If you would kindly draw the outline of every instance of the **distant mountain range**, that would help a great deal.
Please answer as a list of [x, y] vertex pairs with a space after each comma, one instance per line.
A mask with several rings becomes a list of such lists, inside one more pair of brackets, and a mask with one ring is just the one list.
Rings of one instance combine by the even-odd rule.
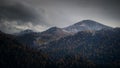
[[[120, 53], [119, 55], [120, 49], [120, 28], [113, 28], [99, 23], [91, 20], [84, 20], [80, 22], [79, 22], [64, 28], [53, 27], [48, 29], [48, 30], [41, 32], [35, 32], [31, 30], [29, 30], [21, 31], [20, 33], [16, 33], [12, 35], [3, 33], [4, 32], [0, 32], [0, 55], [4, 55], [1, 57], [0, 58], [0, 64], [5, 65], [18, 65], [16, 64], [17, 62], [20, 67], [22, 62], [25, 65], [22, 67], [27, 67], [27, 68], [36, 66], [38, 67], [42, 66], [42, 68], [66, 68], [80, 68], [78, 67], [84, 68], [88, 67], [92, 68], [95, 67], [102, 68], [111, 67], [115, 68], [116, 67], [120, 67]], [[9, 62], [13, 60], [14, 61], [16, 61], [13, 64]], [[23, 59], [21, 58], [19, 57], [23, 57]], [[8, 59], [9, 61], [8, 63], [7, 61]], [[9, 58], [6, 57], [9, 56]], [[26, 60], [24, 59], [27, 58]], [[12, 57], [13, 55], [13, 59]]]
[[58, 40], [59, 38], [64, 37], [70, 35], [76, 34], [77, 32], [84, 31], [91, 31], [92, 32], [103, 29], [112, 29], [112, 27], [107, 26], [91, 20], [85, 20], [80, 22], [79, 22], [70, 26], [63, 28], [53, 27], [47, 30], [42, 32], [37, 32], [39, 33], [35, 32], [31, 31], [33, 30], [26, 30], [19, 33], [17, 33], [18, 40], [28, 45], [38, 45], [45, 44], [49, 42], [54, 40]]
[[[51, 41], [56, 40], [62, 37], [70, 35], [70, 33], [64, 32], [64, 30], [60, 28], [57, 28], [57, 27], [53, 27], [45, 31], [42, 32], [34, 32], [29, 30], [29, 31], [28, 30], [23, 31], [18, 34], [17, 32], [17, 34], [16, 37], [18, 41], [20, 41], [22, 43], [27, 45], [30, 45], [31, 47], [37, 46], [42, 44], [45, 44]], [[30, 31], [30, 32], [29, 31]]]

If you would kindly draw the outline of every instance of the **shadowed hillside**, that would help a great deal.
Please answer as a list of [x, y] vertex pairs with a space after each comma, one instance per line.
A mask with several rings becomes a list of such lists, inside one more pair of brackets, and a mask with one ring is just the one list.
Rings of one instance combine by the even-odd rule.
[[87, 64], [89, 63], [84, 59], [83, 59], [79, 56], [64, 56], [64, 57], [59, 59], [55, 61], [52, 60], [54, 59], [49, 59], [49, 56], [43, 52], [42, 51], [34, 50], [33, 50], [26, 46], [22, 44], [15, 40], [15, 37], [13, 35], [5, 34], [1, 32], [0, 33], [0, 56], [1, 54], [0, 59], [0, 68], [62, 68], [60, 67], [64, 68], [68, 68], [81, 67], [85, 67], [92, 66], [91, 64]]
[[99, 31], [94, 32], [84, 31], [78, 33], [72, 36], [65, 37], [60, 39], [56, 41], [51, 42], [45, 45], [44, 44], [42, 48], [40, 48], [44, 51], [48, 53], [47, 54], [51, 55], [51, 59], [52, 58], [55, 60], [63, 57], [64, 56], [68, 55], [70, 56], [79, 55], [83, 58], [85, 58], [94, 64], [99, 66], [99, 65], [104, 67], [104, 65], [108, 66], [117, 65], [119, 66], [120, 60], [120, 53], [119, 55], [120, 49], [120, 28], [116, 28], [114, 29], [106, 29], [108, 30], [104, 29]]
[[48, 63], [46, 61], [48, 60], [47, 55], [45, 55], [40, 52], [33, 50], [28, 47], [26, 47], [23, 45], [17, 42], [14, 38], [14, 36], [2, 33], [1, 31], [0, 34], [0, 68], [27, 68], [31, 67], [33, 68], [33, 67], [37, 68], [35, 67], [40, 67], [44, 68], [47, 63], [48, 66]]

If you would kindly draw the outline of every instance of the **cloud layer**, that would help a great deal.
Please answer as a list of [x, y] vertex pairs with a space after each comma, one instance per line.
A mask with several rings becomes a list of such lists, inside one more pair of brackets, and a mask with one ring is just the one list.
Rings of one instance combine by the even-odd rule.
[[[41, 31], [44, 29], [38, 29], [41, 28], [39, 27], [44, 28], [45, 24], [47, 27], [48, 23], [47, 25], [43, 20], [43, 19], [42, 15], [39, 14], [36, 9], [23, 1], [24, 2], [22, 2], [15, 0], [0, 0], [0, 30], [7, 33], [11, 33], [18, 32], [22, 30], [29, 29], [31, 29], [35, 31], [37, 30]], [[31, 25], [31, 26], [29, 25], [30, 23]]]

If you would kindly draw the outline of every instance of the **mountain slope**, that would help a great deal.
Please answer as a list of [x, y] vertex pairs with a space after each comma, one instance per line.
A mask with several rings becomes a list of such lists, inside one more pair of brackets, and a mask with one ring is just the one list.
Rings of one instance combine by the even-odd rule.
[[87, 59], [95, 64], [106, 65], [114, 65], [114, 63], [117, 65], [119, 65], [120, 57], [120, 53], [119, 55], [120, 49], [120, 43], [119, 45], [120, 39], [120, 28], [117, 28], [113, 29], [107, 29], [103, 30], [105, 29], [98, 31], [97, 30], [93, 36], [93, 33], [86, 31], [80, 32], [72, 36], [65, 37], [60, 39], [56, 41], [50, 42], [49, 44], [43, 45], [43, 48], [41, 45], [41, 50], [45, 51], [46, 52], [50, 55], [51, 55], [52, 58], [57, 59], [58, 59], [66, 55], [75, 55], [79, 54], [83, 57]]
[[89, 20], [82, 20], [84, 21], [79, 22], [67, 27], [63, 28], [65, 30], [69, 32], [76, 33], [76, 32], [89, 30], [93, 31], [97, 30], [106, 29], [107, 28], [108, 29], [112, 28], [111, 27], [101, 24], [95, 21]]
[[49, 42], [54, 40], [58, 40], [59, 38], [64, 37], [70, 35], [69, 33], [65, 32], [60, 28], [54, 27], [51, 28], [43, 32], [31, 32], [29, 29], [30, 32], [27, 31], [27, 34], [25, 29], [25, 31], [21, 31], [25, 33], [24, 34], [22, 33], [21, 35], [21, 33], [16, 36], [17, 40], [22, 43], [30, 46], [31, 47], [39, 46], [39, 45], [48, 43]]
[[40, 52], [33, 50], [28, 47], [27, 47], [24, 45], [23, 45], [17, 41], [16, 40], [14, 36], [13, 35], [5, 34], [1, 32], [0, 33], [0, 68], [29, 68], [33, 67], [31, 68], [38, 67], [42, 67], [44, 68], [45, 66], [46, 65], [42, 63], [46, 61], [47, 64], [47, 59], [48, 59], [46, 55], [45, 55]]
[[36, 39], [37, 43], [41, 44], [45, 44], [52, 41], [57, 40], [63, 37], [70, 35], [69, 33], [65, 32], [60, 28], [54, 27], [51, 28], [45, 31], [40, 33], [40, 35], [37, 39], [37, 41]]
[[52, 60], [54, 59], [49, 59], [49, 55], [48, 55], [41, 51], [30, 49], [31, 48], [24, 46], [26, 45], [23, 45], [17, 41], [16, 40], [14, 36], [13, 35], [5, 34], [1, 32], [0, 33], [0, 68], [62, 68], [60, 67], [65, 68], [71, 68], [78, 67], [78, 68], [80, 67], [85, 68], [89, 66], [92, 67], [94, 66], [90, 64], [87, 60], [83, 59], [79, 56], [64, 56], [64, 57], [59, 59], [55, 61]]

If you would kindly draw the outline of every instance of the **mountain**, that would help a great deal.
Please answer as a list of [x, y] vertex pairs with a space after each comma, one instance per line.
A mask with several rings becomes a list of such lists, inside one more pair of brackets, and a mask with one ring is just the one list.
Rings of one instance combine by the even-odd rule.
[[54, 27], [51, 28], [45, 31], [40, 33], [40, 35], [37, 39], [37, 42], [40, 44], [45, 44], [52, 41], [57, 40], [63, 37], [70, 35], [70, 33], [64, 32], [65, 31], [60, 28]]
[[65, 30], [69, 32], [75, 33], [81, 31], [87, 31], [85, 30], [94, 31], [104, 29], [110, 29], [111, 27], [101, 24], [95, 21], [89, 20], [84, 20], [80, 22], [79, 22], [67, 27], [63, 28]]
[[111, 65], [115, 65], [113, 64], [119, 65], [120, 61], [120, 53], [119, 55], [120, 49], [120, 43], [119, 45], [120, 39], [120, 28], [115, 28], [113, 29], [103, 29], [95, 32], [94, 34], [90, 32], [86, 31], [82, 31], [77, 33], [77, 34], [70, 36], [65, 37], [55, 41], [53, 41], [47, 44], [41, 46], [41, 50], [45, 52], [50, 55], [51, 55], [51, 58], [55, 59], [55, 60], [63, 57], [64, 56], [80, 55], [80, 56], [85, 58], [91, 62], [96, 65], [102, 65], [102, 66], [106, 65], [110, 66]]
[[77, 66], [78, 68], [80, 67], [84, 68], [89, 67], [93, 67], [93, 65], [85, 59], [84, 59], [79, 56], [64, 56], [64, 57], [59, 59], [55, 61], [52, 60], [54, 59], [49, 58], [49, 55], [45, 54], [45, 52], [40, 51], [42, 50], [37, 50], [29, 48], [29, 47], [24, 45], [20, 43], [16, 39], [13, 35], [7, 34], [4, 33], [0, 31], [0, 68], [62, 68], [60, 67], [65, 68], [73, 68]]
[[[65, 28], [61, 28], [53, 27], [45, 31], [41, 32], [34, 32], [30, 30], [26, 30], [14, 35], [6, 34], [0, 31], [0, 68], [44, 68], [120, 68], [120, 42], [120, 28], [112, 28], [101, 24], [94, 21], [88, 20], [84, 20], [84, 21], [77, 23], [71, 26]], [[70, 28], [70, 30], [67, 30], [67, 28]]]
[[38, 46], [42, 44], [45, 44], [49, 42], [54, 40], [58, 40], [59, 38], [64, 37], [70, 35], [70, 33], [64, 32], [61, 28], [53, 27], [51, 28], [48, 29], [48, 30], [41, 32], [32, 32], [31, 30], [27, 31], [29, 30], [22, 31], [22, 33], [18, 34], [16, 37], [17, 40], [22, 43], [28, 45], [33, 48], [33, 47]]
[[40, 50], [39, 52], [35, 50], [33, 50], [28, 47], [27, 47], [24, 45], [18, 42], [15, 38], [15, 36], [3, 33], [4, 32], [0, 32], [0, 68], [35, 68], [33, 67], [37, 68], [40, 67], [44, 68], [45, 66], [46, 65], [42, 62], [47, 62], [45, 63], [49, 62], [46, 60], [48, 60], [47, 55], [43, 54]]
[[16, 36], [18, 40], [19, 41], [24, 44], [31, 46], [29, 47], [39, 46], [43, 44], [46, 44], [52, 41], [57, 40], [63, 37], [67, 36], [72, 35], [80, 31], [90, 31], [94, 33], [94, 31], [100, 30], [103, 29], [112, 29], [112, 28], [99, 23], [91, 20], [84, 20], [68, 27], [63, 28], [53, 27], [52, 27], [45, 31], [41, 32], [34, 32], [31, 30], [26, 30], [19, 32], [21, 33], [16, 34]]

